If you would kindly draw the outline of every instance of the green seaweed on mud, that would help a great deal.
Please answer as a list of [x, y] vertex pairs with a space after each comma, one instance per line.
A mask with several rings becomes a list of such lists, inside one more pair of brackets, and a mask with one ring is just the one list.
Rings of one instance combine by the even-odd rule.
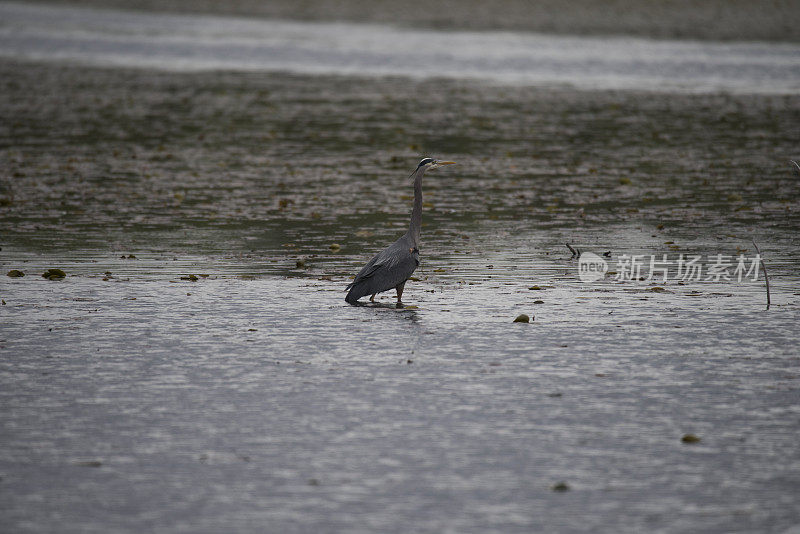
[[56, 268], [50, 268], [42, 274], [43, 278], [53, 281], [61, 280], [65, 278], [67, 274], [63, 270]]

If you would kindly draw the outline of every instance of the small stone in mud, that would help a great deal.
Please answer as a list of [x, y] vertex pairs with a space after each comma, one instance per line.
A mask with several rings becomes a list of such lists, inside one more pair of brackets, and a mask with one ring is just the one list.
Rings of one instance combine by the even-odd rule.
[[666, 292], [666, 289], [662, 287], [658, 286], [653, 286], [655, 287], [651, 287], [649, 290], [653, 292]]
[[530, 290], [542, 290], [541, 286], [535, 285], [528, 288]]
[[341, 247], [340, 245], [336, 243], [332, 243], [329, 247], [330, 250], [336, 252], [334, 251], [338, 251], [342, 248]]
[[533, 301], [533, 304], [544, 304], [544, 301], [542, 300], [537, 300]]
[[698, 443], [702, 440], [699, 437], [693, 434], [686, 434], [682, 436], [681, 441], [686, 444], [693, 444]]
[[194, 282], [198, 281], [198, 277], [196, 275], [192, 274], [190, 274], [190, 275], [182, 277], [181, 276], [181, 280], [188, 280]]
[[313, 486], [319, 486], [320, 484], [320, 483], [317, 479], [313, 478], [312, 478], [307, 481], [308, 485]]
[[7, 274], [8, 277], [16, 278], [17, 277], [21, 277], [25, 276], [23, 272], [19, 270], [15, 269], [11, 269]]
[[44, 273], [43, 272], [42, 277], [52, 281], [55, 280], [60, 280], [66, 277], [66, 273], [60, 269], [49, 269]]
[[519, 314], [514, 320], [513, 322], [528, 323], [530, 322], [530, 317], [526, 314]]
[[554, 484], [550, 487], [551, 490], [557, 492], [565, 492], [569, 490], [571, 490], [570, 489], [569, 485], [565, 482], [561, 481]]
[[299, 268], [304, 268], [307, 266], [306, 261], [302, 259], [298, 259], [296, 262], [296, 268], [301, 269]]

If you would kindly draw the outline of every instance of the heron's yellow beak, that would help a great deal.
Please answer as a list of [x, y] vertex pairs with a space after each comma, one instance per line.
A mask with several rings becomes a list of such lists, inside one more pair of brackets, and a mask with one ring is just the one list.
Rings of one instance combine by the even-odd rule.
[[449, 161], [436, 161], [437, 165], [447, 165], [454, 164], [457, 162]]

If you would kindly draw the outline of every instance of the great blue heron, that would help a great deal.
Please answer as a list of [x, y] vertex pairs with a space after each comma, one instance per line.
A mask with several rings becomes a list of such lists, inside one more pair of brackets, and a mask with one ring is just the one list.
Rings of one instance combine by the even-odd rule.
[[371, 295], [370, 301], [374, 302], [375, 294], [395, 288], [397, 292], [397, 300], [400, 304], [404, 285], [419, 264], [419, 245], [422, 209], [422, 191], [421, 186], [422, 178], [427, 170], [455, 163], [451, 161], [438, 161], [431, 158], [423, 158], [412, 175], [414, 179], [414, 201], [409, 229], [405, 234], [392, 244], [372, 258], [361, 270], [347, 287], [348, 293], [345, 300], [350, 304], [355, 304], [361, 298], [367, 295]]

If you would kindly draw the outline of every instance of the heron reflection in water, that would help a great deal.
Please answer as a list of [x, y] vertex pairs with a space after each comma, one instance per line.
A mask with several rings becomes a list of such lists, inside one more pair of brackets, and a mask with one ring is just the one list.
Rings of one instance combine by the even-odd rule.
[[345, 300], [350, 304], [356, 304], [359, 299], [370, 294], [370, 301], [374, 302], [374, 295], [395, 288], [399, 305], [406, 282], [419, 264], [419, 246], [422, 210], [422, 178], [426, 171], [442, 166], [455, 163], [451, 161], [440, 161], [430, 158], [423, 158], [412, 175], [414, 179], [414, 201], [409, 229], [405, 234], [392, 244], [372, 258], [358, 273], [352, 283], [347, 286], [348, 293]]

